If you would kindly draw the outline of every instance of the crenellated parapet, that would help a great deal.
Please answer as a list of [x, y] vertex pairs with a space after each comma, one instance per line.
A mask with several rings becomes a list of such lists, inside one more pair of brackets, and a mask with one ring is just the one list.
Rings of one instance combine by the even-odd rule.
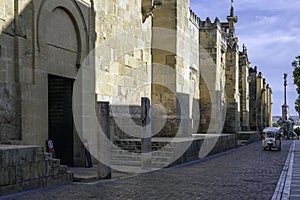
[[217, 28], [221, 30], [222, 25], [220, 24], [222, 24], [218, 18], [216, 17], [214, 21], [212, 22], [210, 18], [208, 16], [205, 20], [201, 20], [201, 18], [199, 18], [191, 9], [190, 12], [190, 21], [199, 28], [212, 29], [213, 29]]
[[190, 18], [189, 19], [195, 26], [199, 28], [200, 26], [201, 19], [190, 9]]
[[249, 70], [249, 74], [255, 73], [256, 75], [257, 73], [257, 66], [253, 67], [255, 68], [250, 67]]
[[199, 26], [200, 28], [209, 29], [217, 29], [221, 30], [221, 23], [219, 19], [217, 18], [216, 17], [213, 23], [209, 17], [207, 17], [206, 20], [202, 21], [200, 21], [200, 26]]
[[266, 79], [263, 75], [262, 72], [259, 72], [256, 66], [254, 68], [250, 67], [249, 70], [249, 84], [250, 110], [249, 114], [250, 118], [250, 126], [251, 130], [262, 130], [264, 127], [271, 126], [272, 122], [272, 90]]

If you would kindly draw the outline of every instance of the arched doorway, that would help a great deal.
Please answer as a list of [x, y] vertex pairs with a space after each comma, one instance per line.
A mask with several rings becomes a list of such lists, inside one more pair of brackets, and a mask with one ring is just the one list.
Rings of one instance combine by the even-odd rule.
[[47, 77], [48, 99], [48, 139], [53, 140], [56, 156], [61, 160], [61, 164], [70, 166], [77, 165], [82, 165], [84, 157], [82, 156], [83, 150], [83, 146], [81, 142], [78, 138], [74, 126], [72, 110], [72, 100], [73, 84], [78, 72], [80, 66], [88, 51], [88, 36], [86, 23], [80, 7], [76, 1], [70, 0], [63, 1], [59, 0], [54, 0], [50, 1], [44, 0], [41, 5], [38, 16], [37, 29], [37, 45], [39, 56], [37, 60], [40, 68], [48, 74]]

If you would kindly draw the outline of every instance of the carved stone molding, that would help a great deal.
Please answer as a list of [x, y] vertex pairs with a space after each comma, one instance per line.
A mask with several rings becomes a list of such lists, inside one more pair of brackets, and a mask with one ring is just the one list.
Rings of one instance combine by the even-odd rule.
[[149, 16], [153, 16], [153, 12], [157, 5], [158, 6], [162, 5], [162, 0], [142, 0], [142, 9], [141, 7], [142, 13], [142, 22], [144, 23]]

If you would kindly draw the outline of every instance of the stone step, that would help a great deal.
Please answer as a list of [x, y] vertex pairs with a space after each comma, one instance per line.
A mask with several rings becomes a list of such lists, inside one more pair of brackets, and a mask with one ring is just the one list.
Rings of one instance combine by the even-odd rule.
[[133, 147], [127, 146], [121, 146], [123, 147], [114, 148], [112, 149], [118, 150], [122, 150], [132, 152], [141, 152], [141, 148], [135, 147], [131, 146]]
[[174, 153], [173, 151], [156, 151], [152, 152], [153, 157], [154, 156], [158, 156], [159, 158], [159, 156], [164, 157], [171, 157], [175, 154]]
[[0, 145], [0, 189], [0, 196], [33, 189], [56, 185], [64, 183], [71, 182], [73, 178], [73, 174], [67, 172], [67, 166], [60, 165], [60, 160], [53, 158], [51, 153], [45, 153], [43, 147], [32, 146], [10, 145]]
[[[164, 148], [163, 150], [161, 149], [156, 151], [152, 151], [152, 155], [159, 156], [168, 157], [173, 155], [175, 151], [175, 148]], [[131, 155], [140, 154], [141, 152], [139, 151], [137, 152], [133, 152], [126, 150], [121, 149], [113, 148], [111, 152], [112, 152], [112, 155]]]
[[[132, 151], [135, 150], [139, 150], [137, 151], [141, 150], [141, 147], [139, 146], [129, 145], [125, 146], [125, 145], [123, 146], [119, 146], [117, 147], [113, 146], [112, 149], [115, 150], [120, 150], [120, 149]], [[152, 146], [152, 151], [158, 151], [162, 149], [168, 151], [172, 151], [177, 148], [175, 147], [177, 146], [166, 146], [164, 147]]]
[[[119, 147], [113, 147], [112, 150], [112, 165], [122, 166], [127, 167], [131, 166], [132, 167], [140, 167], [141, 165], [141, 154], [140, 156], [141, 150], [141, 142], [136, 140], [119, 140], [115, 142], [115, 145]], [[168, 166], [171, 162], [175, 151], [176, 149], [176, 143], [160, 142], [152, 142], [152, 167], [155, 168], [160, 168]]]
[[160, 162], [169, 163], [172, 159], [172, 157], [168, 157], [158, 156], [152, 156], [152, 161], [155, 162]]
[[[118, 140], [114, 141], [114, 144], [118, 146], [125, 146], [129, 145], [128, 146], [132, 145], [135, 146], [139, 146], [140, 148], [141, 144], [141, 141], [135, 140], [134, 141], [128, 140]], [[170, 147], [175, 147], [176, 145], [176, 143], [166, 142], [152, 142], [152, 147], [165, 147], [167, 145]]]
[[141, 157], [139, 156], [129, 155], [123, 154], [125, 155], [117, 155], [113, 154], [111, 157], [112, 161], [120, 161], [118, 160], [127, 161], [139, 161], [139, 162], [141, 161]]
[[[116, 145], [111, 148], [118, 148], [116, 147], [120, 148], [125, 149], [127, 148], [132, 149], [141, 149], [141, 146], [139, 145], [129, 144], [131, 145], [120, 145], [114, 144]], [[167, 146], [152, 146], [152, 150], [167, 149], [174, 149], [178, 146], [173, 145], [169, 145]]]
[[31, 163], [43, 161], [45, 158], [44, 151], [42, 147], [32, 146], [11, 145], [1, 145], [0, 148], [0, 158], [1, 162], [0, 163], [0, 167], [8, 167], [12, 166], [25, 165]]
[[[111, 164], [113, 165], [122, 166], [127, 166], [140, 167], [141, 165], [141, 161], [128, 161], [118, 160], [118, 161], [116, 160], [112, 160]], [[167, 166], [171, 163], [165, 162], [152, 162], [151, 166], [154, 168], [162, 168]]]
[[[141, 162], [141, 156], [127, 155], [112, 155], [112, 161], [120, 161], [118, 160], [125, 161], [137, 161]], [[152, 162], [163, 162], [167, 163], [173, 158], [169, 157], [155, 156], [154, 156], [152, 156]]]

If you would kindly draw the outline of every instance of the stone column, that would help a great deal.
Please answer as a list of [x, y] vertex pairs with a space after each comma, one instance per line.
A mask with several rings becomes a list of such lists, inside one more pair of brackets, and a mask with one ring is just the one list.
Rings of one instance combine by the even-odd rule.
[[143, 97], [141, 100], [141, 117], [143, 132], [141, 139], [141, 148], [142, 156], [141, 154], [142, 164], [142, 169], [151, 169], [152, 149], [151, 137], [152, 135], [151, 129], [151, 125], [149, 113], [150, 109], [150, 100], [147, 98]]
[[270, 87], [268, 83], [267, 86], [267, 126], [271, 127], [272, 125], [272, 92]]
[[260, 71], [259, 73], [256, 80], [257, 80], [257, 90], [256, 95], [257, 93], [256, 99], [257, 97], [256, 102], [257, 113], [257, 117], [256, 121], [258, 130], [262, 130], [263, 126], [262, 117], [262, 106], [263, 108], [262, 103], [263, 103], [262, 101], [263, 83], [262, 74]]
[[231, 4], [230, 15], [226, 17], [229, 24], [229, 33], [227, 33], [227, 41], [226, 64], [226, 85], [225, 89], [226, 93], [226, 101], [227, 109], [225, 123], [224, 127], [223, 132], [228, 133], [237, 133], [240, 129], [240, 107], [239, 84], [239, 54], [238, 39], [235, 34], [235, 25], [238, 21], [237, 17], [234, 13], [234, 8]]
[[240, 54], [239, 61], [239, 72], [240, 70], [239, 77], [239, 81], [240, 101], [240, 120], [241, 130], [244, 131], [248, 131], [249, 129], [249, 78], [248, 74], [250, 66], [250, 62], [248, 60], [246, 47], [243, 44], [243, 50]]
[[252, 68], [249, 69], [249, 75], [250, 79], [249, 88], [249, 98], [250, 96], [249, 105], [249, 118], [250, 130], [255, 131], [257, 130], [257, 103], [256, 105], [257, 97], [257, 67], [254, 67], [254, 69]]
[[199, 26], [200, 50], [199, 68], [200, 70], [200, 111], [201, 115], [199, 127], [199, 132], [206, 133], [219, 133], [223, 130], [223, 126], [225, 111], [224, 107], [225, 97], [225, 86], [226, 82], [225, 77], [225, 56], [226, 48], [225, 39], [222, 33], [220, 20], [216, 19], [213, 23], [208, 17], [205, 21], [201, 21]]
[[232, 49], [229, 49], [226, 54], [226, 85], [225, 89], [226, 93], [226, 105], [227, 103], [226, 109], [227, 107], [225, 123], [223, 131], [226, 133], [237, 133], [240, 129], [240, 111], [239, 90], [239, 63], [238, 65], [239, 56], [236, 48]]
[[282, 106], [282, 117], [285, 121], [286, 120], [289, 118], [289, 106], [287, 104], [286, 97], [286, 93], [287, 79], [287, 75], [285, 72], [284, 77], [284, 104]]
[[154, 132], [160, 137], [188, 136], [190, 134], [188, 130], [189, 114], [189, 87], [186, 83], [190, 80], [185, 80], [187, 72], [190, 66], [188, 66], [183, 54], [189, 51], [184, 51], [189, 42], [185, 41], [186, 37], [181, 36], [188, 32], [188, 19], [184, 17], [189, 15], [188, 1], [169, 0], [163, 2], [159, 9], [155, 9], [153, 13], [152, 46], [152, 60], [153, 62], [152, 73], [151, 104], [153, 105], [158, 104], [163, 108], [158, 116], [152, 116], [152, 124]]
[[97, 161], [98, 169], [97, 171], [99, 180], [100, 179], [110, 179], [111, 177], [111, 154], [110, 133], [110, 128], [109, 107], [109, 102], [97, 102], [96, 107], [96, 111], [98, 119], [100, 125], [100, 129], [97, 133], [98, 154]]
[[[152, 105], [158, 104], [164, 109], [159, 115], [153, 116], [152, 115], [153, 131], [158, 134], [155, 136], [169, 137], [173, 137], [178, 130], [177, 117], [176, 86], [176, 37], [177, 25], [176, 21], [177, 15], [177, 11], [171, 12], [171, 10], [176, 10], [177, 2], [176, 0], [165, 1], [160, 8], [154, 10], [152, 38], [152, 61], [153, 65], [152, 70], [152, 82], [153, 82], [151, 90], [152, 92], [151, 97]], [[165, 120], [165, 124], [161, 123]], [[168, 35], [164, 32], [168, 32]]]
[[267, 111], [267, 91], [266, 84], [266, 80], [264, 77], [263, 82], [262, 97], [262, 124], [264, 129], [266, 127], [267, 113], [266, 115]]
[[270, 98], [269, 105], [269, 126], [272, 126], [272, 109], [273, 101], [272, 98], [273, 100], [272, 96], [273, 98], [272, 94], [272, 90], [270, 87], [269, 100]]

